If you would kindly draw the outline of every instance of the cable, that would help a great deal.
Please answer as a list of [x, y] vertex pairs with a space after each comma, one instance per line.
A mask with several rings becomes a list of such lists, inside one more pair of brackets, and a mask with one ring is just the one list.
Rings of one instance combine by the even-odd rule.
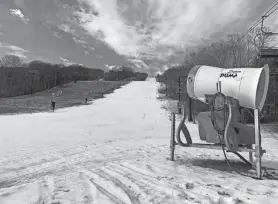
[[[239, 40], [239, 41], [245, 37], [249, 32], [259, 25], [262, 21], [262, 19], [259, 20], [252, 25], [248, 30]], [[263, 15], [267, 18], [268, 17], [274, 12], [278, 9], [278, 7], [276, 7], [274, 11], [272, 11], [269, 15], [268, 12], [270, 12], [278, 3], [278, 1]]]
[[278, 4], [278, 1], [266, 12], [265, 16], [266, 16], [268, 12]]
[[[278, 9], [278, 7], [277, 7], [269, 14], [264, 16], [268, 17]], [[278, 1], [277, 3], [274, 5], [278, 4]]]
[[239, 41], [243, 39], [249, 32], [259, 25], [262, 21], [262, 19], [258, 20], [254, 25], [253, 23], [253, 27], [252, 25], [247, 32], [239, 39]]

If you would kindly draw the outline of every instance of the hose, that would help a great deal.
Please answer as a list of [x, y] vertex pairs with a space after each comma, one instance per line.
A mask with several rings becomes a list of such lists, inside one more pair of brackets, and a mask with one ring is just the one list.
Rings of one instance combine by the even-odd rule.
[[[217, 108], [215, 105], [216, 98], [221, 96], [224, 101], [225, 99], [226, 98], [224, 94], [220, 93], [215, 93], [217, 94], [213, 95], [211, 103], [211, 121], [213, 126], [219, 135], [224, 135], [226, 124], [226, 112], [224, 103], [223, 102], [223, 107], [221, 107], [221, 106]], [[219, 127], [216, 122], [216, 118], [215, 113], [216, 111], [222, 113], [223, 115], [224, 120], [223, 124], [223, 128], [221, 130]]]
[[[182, 119], [179, 124], [177, 128], [176, 134], [176, 138], [179, 145], [183, 147], [188, 147], [191, 143], [192, 145], [192, 140], [190, 136], [190, 134], [185, 124], [184, 125], [186, 118], [186, 110], [184, 106], [183, 108], [183, 115]], [[181, 139], [181, 131], [182, 131], [187, 142], [188, 143], [184, 143]]]

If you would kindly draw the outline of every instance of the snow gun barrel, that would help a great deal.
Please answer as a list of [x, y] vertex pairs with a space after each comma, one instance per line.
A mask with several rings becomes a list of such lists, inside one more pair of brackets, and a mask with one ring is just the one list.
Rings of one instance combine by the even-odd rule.
[[190, 71], [187, 78], [187, 92], [190, 97], [194, 99], [197, 99], [206, 103], [206, 95], [213, 95], [218, 92], [215, 86], [218, 82], [221, 82], [221, 92], [226, 96], [232, 97], [239, 101], [239, 105], [246, 108], [257, 109], [261, 110], [265, 102], [269, 81], [269, 69], [268, 64], [260, 68], [222, 68], [207, 66], [195, 65]]

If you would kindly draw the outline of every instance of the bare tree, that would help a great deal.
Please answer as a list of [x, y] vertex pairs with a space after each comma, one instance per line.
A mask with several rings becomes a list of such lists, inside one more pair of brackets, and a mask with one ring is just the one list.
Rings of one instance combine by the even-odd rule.
[[[261, 49], [269, 46], [273, 40], [273, 37], [265, 35], [259, 28], [249, 33], [245, 38], [241, 38], [241, 35], [237, 33], [232, 34], [227, 36], [227, 38], [204, 46], [191, 51], [186, 53], [184, 61], [185, 67], [191, 67], [195, 65], [205, 65], [216, 66], [226, 68], [246, 67], [255, 66], [259, 66], [266, 61], [258, 57]], [[268, 30], [266, 27], [264, 30]]]
[[[249, 60], [251, 65], [254, 66], [261, 66], [262, 63], [269, 63], [269, 61], [268, 59], [260, 59], [258, 56], [262, 48], [267, 48], [272, 43], [275, 38], [269, 35], [265, 35], [261, 30], [260, 27], [252, 32], [247, 36], [247, 40], [249, 45], [249, 55], [250, 53]], [[269, 28], [264, 28], [264, 30], [268, 32], [269, 30]], [[272, 61], [276, 59], [271, 59], [270, 61]]]
[[12, 55], [4, 55], [6, 56], [2, 57], [0, 61], [2, 62], [0, 63], [2, 67], [17, 67], [22, 65], [23, 61], [18, 56]]

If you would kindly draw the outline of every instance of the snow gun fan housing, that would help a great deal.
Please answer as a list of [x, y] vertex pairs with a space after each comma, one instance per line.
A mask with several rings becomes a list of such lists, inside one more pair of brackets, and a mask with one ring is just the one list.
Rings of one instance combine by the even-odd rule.
[[217, 82], [221, 82], [221, 92], [226, 96], [228, 96], [238, 100], [240, 106], [247, 108], [255, 109], [259, 109], [261, 110], [265, 102], [267, 92], [268, 88], [269, 78], [269, 69], [268, 64], [261, 68], [239, 68], [227, 69], [215, 67], [208, 66], [204, 66], [196, 65], [191, 70], [188, 75], [187, 82], [187, 92], [190, 97], [207, 103], [206, 99], [206, 95], [213, 95], [217, 93], [216, 86]]
[[[269, 80], [269, 69], [268, 64], [261, 68], [239, 68], [227, 69], [208, 66], [198, 66], [193, 67], [189, 73], [187, 80], [187, 92], [190, 97], [201, 101], [210, 105], [212, 111], [200, 112], [196, 118], [198, 123], [200, 139], [209, 143], [219, 144], [224, 142], [227, 149], [237, 149], [241, 145], [250, 145], [255, 144], [255, 127], [246, 125], [242, 123], [240, 115], [240, 107], [255, 109], [261, 110], [265, 102]], [[221, 100], [221, 97], [224, 98], [227, 109], [225, 111], [216, 107], [217, 101]], [[217, 84], [221, 85], [220, 91], [217, 88]], [[221, 91], [222, 95], [218, 95]], [[219, 133], [223, 138], [219, 137]], [[221, 127], [220, 129], [216, 127]]]

